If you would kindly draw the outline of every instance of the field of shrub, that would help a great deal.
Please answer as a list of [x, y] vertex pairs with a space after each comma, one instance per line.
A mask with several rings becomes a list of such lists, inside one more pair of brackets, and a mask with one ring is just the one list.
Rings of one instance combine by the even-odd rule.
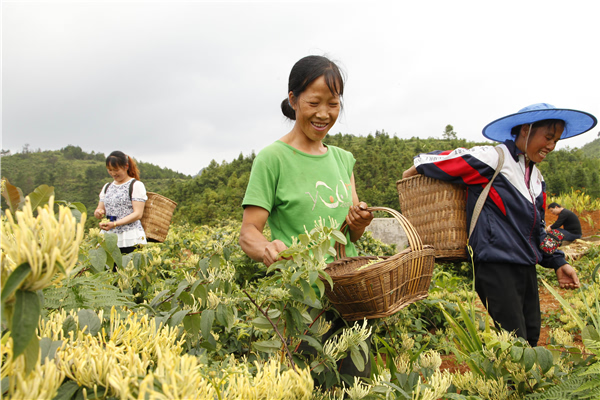
[[[240, 222], [224, 221], [210, 226], [172, 225], [165, 243], [153, 243], [122, 257], [113, 234], [101, 235], [98, 229], [84, 230], [85, 215], [76, 204], [55, 204], [51, 191], [37, 190], [23, 203], [14, 205], [2, 215], [2, 351], [1, 396], [12, 399], [454, 399], [600, 399], [600, 247], [593, 245], [586, 255], [573, 262], [582, 283], [581, 290], [557, 292], [555, 274], [538, 266], [540, 287], [551, 292], [562, 305], [562, 311], [544, 317], [543, 326], [549, 329], [548, 341], [534, 348], [509, 333], [496, 330], [477, 300], [473, 288], [470, 262], [436, 264], [428, 297], [387, 318], [349, 323], [326, 339], [335, 312], [323, 293], [329, 283], [324, 255], [331, 252], [330, 238], [341, 240], [336, 221], [318, 221], [288, 251], [289, 260], [276, 263], [268, 269], [248, 258], [238, 245]], [[360, 255], [393, 255], [397, 249], [378, 242], [368, 234], [357, 243]], [[360, 379], [339, 373], [342, 363], [353, 362], [359, 371], [371, 367], [367, 378]], [[442, 367], [448, 358], [461, 369]]]

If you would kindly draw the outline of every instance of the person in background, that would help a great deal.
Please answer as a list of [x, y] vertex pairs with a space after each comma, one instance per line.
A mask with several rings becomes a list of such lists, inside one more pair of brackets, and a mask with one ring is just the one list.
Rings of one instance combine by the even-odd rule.
[[563, 234], [563, 240], [569, 241], [573, 241], [582, 237], [582, 230], [580, 222], [576, 214], [557, 203], [553, 202], [547, 207], [550, 212], [558, 217], [556, 221], [551, 225], [546, 227], [546, 231], [549, 232], [555, 229]]
[[[536, 346], [540, 335], [541, 321], [536, 264], [555, 270], [561, 288], [573, 289], [579, 287], [579, 280], [575, 271], [566, 261], [562, 251], [545, 247], [545, 183], [537, 165], [555, 148], [557, 141], [581, 134], [593, 128], [598, 122], [593, 115], [576, 110], [560, 109], [545, 103], [538, 103], [492, 122], [483, 129], [483, 135], [487, 138], [501, 143], [498, 147], [504, 154], [504, 163], [493, 183], [469, 242], [473, 249], [476, 291], [496, 325], [527, 340], [531, 346]], [[477, 200], [499, 165], [499, 154], [493, 146], [478, 146], [471, 149], [462, 148], [451, 151], [422, 154], [415, 157], [414, 166], [403, 173], [404, 178], [420, 173], [433, 178], [467, 185], [467, 221], [470, 223]]]
[[118, 238], [118, 246], [123, 254], [131, 253], [136, 247], [147, 243], [146, 236], [140, 221], [142, 217], [147, 196], [144, 184], [140, 180], [139, 171], [135, 162], [132, 158], [120, 151], [114, 151], [106, 158], [106, 168], [113, 181], [104, 185], [99, 196], [99, 202], [94, 214], [96, 218], [103, 219], [98, 226], [105, 232], [116, 233]]
[[[288, 248], [292, 243], [292, 236], [297, 237], [304, 232], [305, 227], [310, 230], [321, 217], [326, 221], [331, 217], [340, 224], [345, 220], [348, 224], [346, 252], [347, 257], [358, 256], [353, 242], [359, 239], [374, 217], [364, 202], [359, 202], [355, 187], [353, 168], [356, 160], [351, 153], [334, 146], [326, 145], [323, 140], [335, 123], [341, 110], [341, 101], [344, 89], [344, 79], [336, 64], [323, 56], [308, 56], [299, 60], [293, 67], [289, 76], [288, 93], [281, 105], [282, 113], [295, 123], [291, 131], [259, 152], [253, 163], [251, 174], [243, 202], [244, 212], [240, 235], [240, 245], [245, 253], [268, 266], [279, 259], [279, 253]], [[352, 370], [353, 364], [348, 356], [341, 372], [356, 376], [370, 376], [370, 361], [363, 372]], [[262, 233], [268, 220], [273, 240], [268, 240]], [[344, 326], [344, 320], [336, 319], [330, 333]]]

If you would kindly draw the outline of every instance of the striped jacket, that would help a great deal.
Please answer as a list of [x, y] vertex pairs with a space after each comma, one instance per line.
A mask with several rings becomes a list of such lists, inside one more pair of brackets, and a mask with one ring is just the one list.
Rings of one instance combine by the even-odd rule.
[[[474, 250], [474, 258], [476, 262], [504, 263], [530, 265], [539, 264], [545, 267], [556, 269], [567, 263], [561, 250], [549, 255], [540, 250], [539, 245], [546, 235], [544, 218], [546, 201], [545, 183], [541, 174], [534, 163], [530, 163], [531, 173], [529, 189], [525, 181], [525, 165], [524, 154], [518, 149], [513, 141], [509, 140], [499, 145], [505, 154], [504, 166], [494, 181], [469, 242]], [[467, 220], [469, 224], [477, 200], [483, 189], [492, 177], [498, 164], [498, 155], [493, 146], [480, 146], [469, 149], [460, 148], [453, 151], [435, 152], [419, 155], [413, 160], [418, 172], [427, 176], [446, 181], [467, 185]]]

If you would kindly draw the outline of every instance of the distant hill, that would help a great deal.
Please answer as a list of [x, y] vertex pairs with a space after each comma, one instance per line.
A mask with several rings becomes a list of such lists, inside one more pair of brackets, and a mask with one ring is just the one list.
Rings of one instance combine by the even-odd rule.
[[[142, 179], [148, 190], [165, 195], [178, 203], [174, 216], [174, 221], [212, 225], [231, 218], [241, 220], [243, 211], [241, 205], [245, 192], [255, 154], [241, 155], [230, 162], [219, 163], [214, 160], [196, 176], [192, 177], [147, 163], [139, 162]], [[374, 135], [358, 136], [344, 134], [328, 135], [323, 142], [351, 151], [356, 159], [354, 171], [358, 196], [370, 205], [399, 208], [396, 180], [401, 179], [402, 172], [411, 166], [415, 154], [437, 150], [447, 150], [463, 147], [467, 148], [488, 143], [468, 142], [463, 139], [412, 138], [403, 140], [378, 130]], [[104, 154], [82, 152], [78, 146], [68, 146], [58, 151], [28, 152], [2, 157], [2, 175], [8, 178], [12, 184], [22, 188], [24, 193], [28, 193], [40, 184], [54, 185], [57, 199], [83, 202], [92, 213], [98, 203], [98, 194], [103, 184], [110, 181], [104, 162]], [[600, 144], [599, 138], [580, 149], [566, 149], [552, 152], [539, 167], [545, 178], [549, 195], [569, 192], [572, 188], [581, 190], [595, 198], [600, 198], [600, 164], [599, 151], [594, 148]]]
[[[46, 184], [54, 187], [56, 199], [82, 203], [88, 208], [88, 218], [92, 216], [98, 202], [98, 196], [103, 184], [112, 180], [106, 170], [105, 162], [106, 156], [102, 153], [87, 153], [77, 146], [68, 146], [60, 150], [54, 151], [45, 151], [25, 152], [2, 156], [2, 177], [6, 178], [14, 185], [22, 189], [24, 194], [30, 193], [36, 187], [42, 184]], [[171, 185], [177, 182], [191, 179], [190, 176], [148, 163], [136, 160], [140, 171], [141, 179], [144, 183], [148, 191], [162, 193]]]
[[600, 132], [598, 136], [598, 138], [591, 142], [584, 145], [581, 149], [586, 156], [592, 158], [600, 158]]

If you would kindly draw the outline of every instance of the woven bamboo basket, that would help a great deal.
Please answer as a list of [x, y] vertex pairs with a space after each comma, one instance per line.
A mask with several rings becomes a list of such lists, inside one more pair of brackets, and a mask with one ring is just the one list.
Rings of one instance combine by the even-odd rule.
[[145, 204], [144, 211], [141, 222], [147, 237], [150, 241], [164, 242], [168, 232], [172, 217], [174, 211], [177, 203], [159, 194], [151, 192], [147, 192], [148, 199]]
[[326, 296], [346, 321], [387, 317], [391, 315], [410, 304], [427, 297], [433, 271], [435, 259], [434, 249], [430, 246], [424, 246], [417, 232], [408, 220], [397, 211], [389, 208], [381, 207], [369, 207], [369, 211], [384, 211], [390, 213], [400, 224], [406, 232], [409, 244], [409, 248], [391, 257], [382, 257], [383, 260], [367, 266], [363, 270], [361, 267], [379, 258], [372, 256], [345, 258], [345, 246], [338, 246], [338, 255], [342, 258], [329, 264], [325, 270], [330, 276], [334, 284], [332, 288], [323, 278]]
[[431, 245], [435, 248], [436, 259], [459, 260], [467, 259], [466, 245], [468, 236], [467, 231], [466, 204], [466, 189], [464, 185], [453, 184], [421, 175], [418, 175], [397, 181], [400, 207], [402, 213], [413, 225], [422, 239], [424, 244]]

